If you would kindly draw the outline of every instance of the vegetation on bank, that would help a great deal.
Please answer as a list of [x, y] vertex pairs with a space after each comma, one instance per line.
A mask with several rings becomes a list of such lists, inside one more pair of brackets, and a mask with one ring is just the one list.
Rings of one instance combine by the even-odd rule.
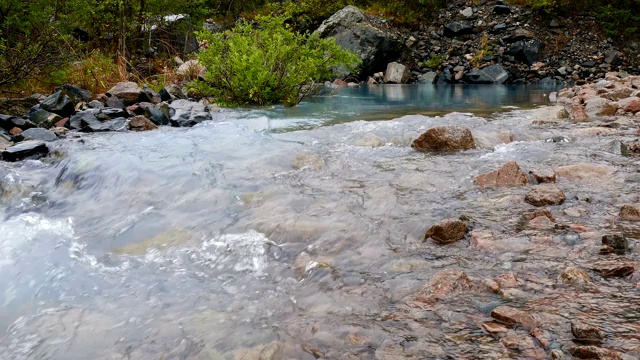
[[[62, 83], [74, 83], [96, 93], [103, 92], [119, 81], [134, 80], [159, 90], [167, 83], [187, 80], [176, 75], [173, 58], [184, 50], [171, 35], [176, 29], [161, 32], [167, 25], [167, 14], [185, 14], [189, 20], [174, 23], [185, 31], [199, 29], [208, 18], [220, 26], [234, 31], [215, 35], [201, 32], [200, 37], [210, 46], [197, 56], [210, 69], [205, 81], [192, 84], [192, 89], [213, 95], [230, 104], [286, 102], [294, 104], [309, 89], [300, 85], [330, 76], [330, 70], [339, 64], [351, 65], [351, 58], [309, 33], [325, 19], [346, 5], [356, 5], [375, 15], [382, 15], [395, 25], [413, 28], [429, 21], [447, 2], [443, 0], [242, 0], [3, 0], [0, 4], [0, 96], [18, 96], [47, 91]], [[617, 39], [638, 35], [640, 20], [640, 0], [508, 0], [513, 3], [529, 6], [543, 18], [560, 19], [582, 13], [594, 15], [608, 35]], [[275, 46], [266, 41], [244, 41], [242, 36], [255, 36], [259, 39], [268, 39], [269, 33], [279, 41]], [[266, 16], [275, 16], [279, 19], [265, 24]], [[259, 56], [267, 57], [267, 63], [262, 64], [257, 60]], [[277, 84], [273, 81], [283, 78], [284, 73], [287, 80]], [[488, 47], [480, 56], [491, 54]], [[429, 59], [435, 64], [443, 59]], [[231, 71], [235, 77], [224, 76]]]

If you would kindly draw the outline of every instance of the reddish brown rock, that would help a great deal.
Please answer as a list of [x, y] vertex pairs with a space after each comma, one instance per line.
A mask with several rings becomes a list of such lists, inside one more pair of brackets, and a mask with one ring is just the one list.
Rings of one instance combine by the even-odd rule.
[[512, 307], [506, 306], [498, 306], [491, 312], [491, 316], [497, 320], [503, 323], [510, 325], [520, 325], [529, 328], [533, 328], [535, 324], [535, 319], [530, 314], [526, 312]]
[[552, 230], [555, 228], [555, 224], [548, 217], [544, 216], [540, 216], [531, 220], [527, 223], [527, 227], [528, 229], [539, 230]]
[[552, 169], [548, 168], [537, 168], [529, 170], [529, 174], [540, 184], [541, 183], [555, 183], [556, 181], [556, 175], [554, 171]]
[[525, 201], [530, 204], [535, 206], [558, 205], [563, 204], [566, 199], [566, 197], [562, 190], [555, 186], [557, 185], [544, 183], [533, 187], [531, 189], [525, 196]]
[[592, 182], [596, 180], [606, 181], [610, 180], [611, 176], [615, 171], [614, 167], [606, 165], [583, 163], [562, 166], [555, 169], [556, 176], [574, 180], [585, 180], [589, 182]]
[[494, 334], [499, 333], [504, 333], [508, 331], [509, 329], [503, 325], [497, 322], [493, 321], [488, 321], [490, 322], [483, 323], [482, 326], [483, 330], [487, 332], [488, 333]]
[[491, 248], [491, 247], [495, 240], [495, 236], [491, 230], [481, 229], [479, 230], [473, 230], [470, 234], [470, 244], [472, 247], [482, 249]]
[[446, 151], [465, 150], [472, 149], [476, 147], [475, 141], [469, 128], [458, 126], [438, 126], [428, 130], [412, 143], [412, 148], [418, 151], [424, 152], [435, 151]]
[[621, 360], [622, 358], [621, 354], [614, 350], [599, 347], [595, 346], [577, 346], [570, 349], [570, 353], [576, 358], [580, 359], [603, 360]]
[[549, 333], [546, 331], [542, 329], [538, 328], [534, 328], [528, 333], [533, 337], [545, 348], [551, 343], [552, 339]]
[[581, 105], [572, 105], [570, 111], [569, 110], [570, 115], [570, 119], [574, 121], [584, 121], [588, 119], [588, 116], [584, 109], [585, 108]]
[[433, 239], [436, 243], [443, 244], [451, 243], [463, 239], [468, 231], [468, 225], [463, 221], [455, 219], [446, 219], [437, 224], [432, 226], [425, 234], [424, 241], [428, 240], [429, 238]]
[[472, 284], [469, 278], [463, 271], [450, 269], [452, 270], [446, 270], [436, 274], [428, 284], [417, 294], [410, 299], [409, 302], [416, 302], [424, 304], [432, 304], [438, 301], [452, 296], [458, 293], [472, 289]]
[[529, 180], [527, 176], [515, 161], [510, 161], [498, 169], [488, 173], [476, 177], [474, 181], [475, 185], [482, 187], [515, 187], [527, 185], [529, 184]]
[[640, 98], [636, 97], [630, 97], [628, 98], [622, 99], [617, 102], [618, 107], [619, 107], [625, 111], [634, 114], [638, 112], [640, 112]]
[[134, 117], [129, 120], [129, 124], [131, 128], [131, 130], [136, 131], [147, 131], [157, 129], [157, 126], [152, 122], [144, 116], [140, 115]]
[[23, 130], [17, 127], [14, 127], [9, 130], [9, 132], [10, 134], [16, 136], [14, 135], [19, 135]]
[[66, 127], [67, 124], [69, 120], [69, 118], [63, 118], [54, 124], [55, 127]]
[[113, 87], [108, 91], [108, 94], [115, 96], [119, 99], [124, 100], [127, 104], [132, 104], [136, 102], [140, 96], [141, 90], [135, 82], [119, 82]]
[[547, 217], [550, 221], [555, 222], [555, 218], [554, 217], [550, 211], [546, 209], [539, 209], [541, 210], [537, 210], [526, 212], [522, 215], [522, 219], [527, 222], [532, 220], [538, 217]]
[[599, 273], [604, 277], [622, 277], [627, 276], [631, 274], [635, 271], [637, 265], [635, 262], [629, 261], [622, 259], [612, 259], [608, 260], [601, 260], [591, 264], [591, 269]]
[[507, 274], [502, 274], [496, 277], [496, 281], [502, 289], [503, 288], [509, 288], [516, 287], [518, 284], [518, 279], [516, 275], [512, 273], [505, 273]]
[[537, 346], [533, 340], [529, 335], [512, 331], [509, 331], [500, 341], [504, 347], [515, 353], [513, 358], [524, 359], [539, 359], [541, 360], [546, 358], [545, 353], [541, 348]]
[[623, 205], [621, 208], [619, 215], [623, 220], [636, 221], [640, 221], [640, 207], [632, 205]]

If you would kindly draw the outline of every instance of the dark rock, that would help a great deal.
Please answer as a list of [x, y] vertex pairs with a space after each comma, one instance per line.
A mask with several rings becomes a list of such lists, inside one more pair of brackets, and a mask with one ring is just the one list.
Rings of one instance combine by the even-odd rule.
[[494, 14], [502, 15], [511, 13], [511, 10], [509, 6], [507, 5], [496, 5], [492, 10]]
[[520, 28], [518, 28], [508, 37], [504, 39], [506, 43], [511, 43], [523, 40], [530, 40], [535, 38], [536, 37], [535, 33], [532, 32], [528, 30]]
[[622, 360], [622, 357], [618, 351], [612, 350], [591, 345], [589, 346], [578, 346], [574, 347], [569, 350], [574, 357], [578, 359], [603, 360]]
[[624, 235], [620, 234], [607, 234], [602, 237], [602, 244], [611, 248], [612, 248], [615, 253], [619, 255], [623, 255], [629, 251], [629, 246], [628, 241]]
[[0, 113], [16, 116], [21, 116], [29, 112], [32, 107], [38, 105], [42, 100], [42, 95], [38, 94], [27, 97], [21, 98], [8, 98], [0, 99]]
[[619, 216], [624, 220], [635, 221], [640, 221], [640, 207], [633, 205], [623, 205], [620, 210]]
[[553, 29], [558, 28], [562, 26], [559, 22], [554, 19], [550, 21], [549, 26], [549, 27]]
[[547, 183], [543, 183], [535, 186], [527, 193], [525, 197], [525, 201], [530, 204], [535, 206], [558, 205], [563, 204], [566, 199], [565, 193], [554, 184]]
[[515, 161], [510, 161], [498, 169], [483, 175], [476, 176], [473, 183], [480, 187], [515, 187], [527, 185], [529, 184], [529, 179], [525, 173], [521, 169]]
[[39, 109], [28, 114], [30, 122], [31, 121], [38, 126], [42, 126], [46, 124], [48, 121], [49, 117], [51, 113], [47, 111], [42, 109]]
[[212, 119], [211, 115], [203, 104], [186, 100], [179, 99], [172, 102], [169, 107], [171, 125], [177, 127], [191, 127], [203, 121], [210, 120]]
[[412, 148], [418, 151], [424, 152], [433, 151], [446, 151], [465, 150], [472, 149], [476, 147], [475, 141], [469, 128], [458, 126], [438, 126], [428, 130], [412, 143]]
[[601, 343], [604, 339], [604, 333], [596, 326], [591, 325], [576, 321], [571, 321], [571, 332], [575, 339], [576, 340], [587, 343]]
[[130, 104], [137, 102], [139, 98], [141, 93], [141, 89], [139, 88], [137, 83], [133, 82], [119, 82], [107, 92], [107, 96], [108, 95], [114, 96], [124, 101], [125, 105]]
[[72, 101], [74, 105], [82, 102], [86, 102], [90, 100], [92, 96], [91, 92], [85, 89], [69, 84], [65, 84], [54, 89], [54, 92], [61, 91], [63, 95], [67, 95]]
[[48, 142], [57, 140], [57, 136], [52, 132], [48, 130], [40, 128], [33, 128], [25, 130], [19, 136], [25, 140], [35, 140], [44, 141]]
[[46, 111], [57, 114], [63, 117], [71, 116], [75, 111], [75, 107], [73, 102], [68, 96], [63, 94], [61, 90], [55, 92], [49, 96], [40, 104], [40, 108]]
[[580, 64], [583, 67], [587, 68], [591, 68], [595, 66], [596, 66], [597, 63], [596, 62], [591, 60], [592, 61], [587, 61]]
[[635, 271], [636, 267], [636, 263], [631, 261], [627, 261], [622, 259], [610, 259], [606, 260], [601, 260], [591, 264], [590, 268], [595, 271], [599, 273], [604, 277], [623, 277], [627, 276], [631, 274]]
[[17, 117], [9, 117], [7, 120], [2, 122], [2, 126], [4, 129], [9, 131], [14, 128], [18, 128], [22, 130], [25, 130], [31, 128], [37, 127], [34, 123], [29, 120], [23, 118]]
[[83, 111], [85, 112], [80, 112], [76, 114], [70, 118], [68, 124], [71, 129], [77, 130], [81, 130], [87, 124], [97, 124], [101, 123], [96, 116], [96, 112], [88, 111]]
[[152, 122], [144, 116], [139, 115], [134, 117], [129, 120], [129, 125], [132, 131], [147, 131], [157, 129], [157, 126]]
[[154, 107], [149, 107], [145, 109], [145, 117], [146, 117], [156, 125], [169, 125], [170, 122], [168, 117], [165, 115], [163, 111]]
[[532, 315], [524, 311], [508, 306], [498, 306], [491, 312], [491, 316], [495, 319], [503, 323], [510, 325], [518, 325], [522, 326], [526, 328], [533, 328], [535, 325], [535, 320]]
[[123, 118], [118, 118], [104, 122], [97, 123], [93, 122], [88, 122], [83, 124], [81, 131], [88, 132], [94, 132], [117, 131], [128, 131], [129, 127], [127, 119]]
[[171, 95], [167, 89], [168, 88], [163, 88], [159, 93], [161, 101], [170, 102], [175, 98]]
[[621, 57], [619, 52], [615, 51], [605, 51], [604, 56], [604, 62], [613, 66], [618, 65], [621, 61]]
[[423, 240], [425, 241], [431, 238], [438, 244], [448, 244], [463, 239], [468, 231], [468, 227], [465, 221], [454, 219], [446, 219], [428, 229]]
[[47, 146], [44, 142], [35, 140], [31, 140], [29, 141], [24, 141], [17, 144], [9, 147], [5, 149], [2, 153], [2, 159], [5, 161], [10, 161], [12, 162], [22, 160], [29, 158], [36, 158], [41, 157], [48, 154], [49, 150]]
[[473, 28], [466, 24], [459, 22], [452, 22], [444, 25], [444, 35], [450, 37], [455, 37], [463, 35], [471, 34], [473, 32]]
[[495, 33], [500, 33], [506, 30], [507, 29], [507, 25], [505, 23], [501, 23], [496, 25], [492, 28], [492, 32]]
[[353, 76], [357, 77], [361, 80], [365, 80], [368, 75], [384, 70], [389, 62], [395, 61], [408, 49], [402, 39], [385, 28], [377, 27], [363, 11], [354, 6], [347, 6], [337, 12], [321, 24], [317, 31], [323, 38], [330, 37], [335, 38], [337, 44], [343, 48], [357, 53], [362, 60], [361, 66]]
[[429, 71], [418, 78], [418, 82], [421, 84], [432, 84], [436, 82], [438, 77], [438, 73], [433, 71]]
[[108, 120], [121, 117], [128, 118], [131, 116], [127, 110], [123, 108], [116, 108], [106, 107], [108, 108], [103, 108], [99, 110], [99, 114], [103, 114], [106, 118], [105, 120]]
[[543, 43], [538, 40], [530, 40], [526, 41], [522, 40], [514, 43], [505, 51], [505, 54], [514, 56], [515, 60], [523, 62], [530, 66], [537, 62], [540, 56], [540, 53], [544, 47]]
[[125, 107], [125, 102], [117, 97], [116, 96], [112, 96], [108, 98], [105, 104], [108, 107], [113, 108], [124, 109]]
[[480, 69], [475, 69], [475, 68], [465, 75], [464, 78], [467, 83], [474, 84], [502, 84], [506, 82], [509, 78], [509, 74], [501, 65], [496, 64]]

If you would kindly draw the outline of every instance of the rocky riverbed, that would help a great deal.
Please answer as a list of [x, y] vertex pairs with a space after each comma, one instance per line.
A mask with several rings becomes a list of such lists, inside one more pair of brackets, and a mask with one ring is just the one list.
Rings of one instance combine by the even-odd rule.
[[[384, 121], [360, 121], [279, 133], [252, 131], [232, 119], [212, 116], [188, 129], [164, 126], [142, 134], [116, 131], [87, 134], [55, 142], [56, 154], [42, 159], [3, 163], [0, 256], [4, 302], [0, 319], [9, 328], [0, 337], [0, 358], [15, 359], [317, 359], [640, 359], [640, 283], [637, 242], [640, 238], [638, 111], [630, 105], [639, 78], [619, 78], [610, 73], [606, 82], [568, 89], [551, 96], [558, 104], [531, 110], [516, 110], [484, 118], [458, 112], [438, 117], [415, 115]], [[100, 124], [80, 118], [80, 131], [111, 124], [110, 109], [85, 105], [73, 110], [73, 116], [95, 116]], [[591, 111], [590, 98], [597, 97], [602, 108], [616, 108], [608, 116]], [[120, 122], [125, 128], [133, 126], [131, 116]]]

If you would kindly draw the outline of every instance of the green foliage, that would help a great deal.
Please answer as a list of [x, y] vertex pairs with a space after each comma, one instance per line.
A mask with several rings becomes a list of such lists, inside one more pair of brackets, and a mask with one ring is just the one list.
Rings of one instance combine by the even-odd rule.
[[640, 16], [636, 15], [638, 12], [628, 8], [616, 8], [610, 4], [598, 8], [595, 14], [596, 18], [600, 21], [606, 34], [613, 37], [624, 36], [635, 34], [638, 28], [640, 21]]
[[438, 68], [444, 63], [445, 59], [443, 55], [435, 55], [428, 60], [424, 62], [425, 67], [433, 69], [437, 69]]
[[198, 54], [198, 59], [207, 69], [205, 79], [209, 85], [208, 94], [214, 96], [220, 103], [228, 105], [244, 105], [251, 104], [264, 105], [283, 102], [288, 105], [295, 105], [311, 92], [313, 83], [323, 79], [330, 79], [337, 67], [352, 69], [359, 65], [359, 57], [340, 48], [332, 38], [322, 40], [317, 33], [296, 33], [285, 24], [286, 16], [266, 17], [258, 16], [255, 24], [247, 22], [238, 22], [234, 28], [223, 33], [199, 33], [199, 39], [207, 43], [207, 48]]

